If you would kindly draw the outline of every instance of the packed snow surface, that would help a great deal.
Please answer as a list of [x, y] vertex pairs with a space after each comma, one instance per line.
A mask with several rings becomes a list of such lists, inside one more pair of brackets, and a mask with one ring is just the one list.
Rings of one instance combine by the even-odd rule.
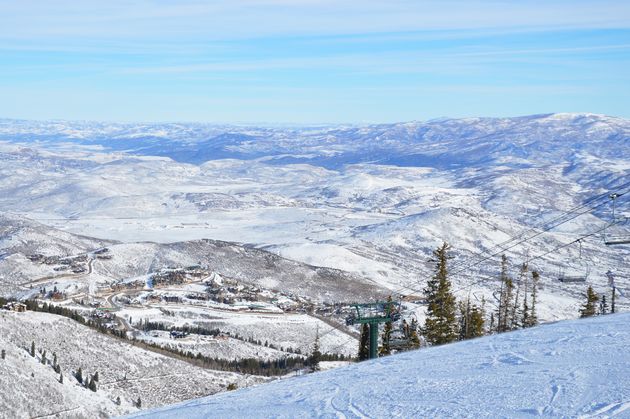
[[570, 417], [630, 417], [630, 354], [630, 312], [588, 319], [558, 322], [530, 329], [414, 351], [314, 374], [284, 380], [135, 414], [133, 418], [152, 418], [323, 417], [357, 418], [372, 417], [526, 417], [535, 416]]

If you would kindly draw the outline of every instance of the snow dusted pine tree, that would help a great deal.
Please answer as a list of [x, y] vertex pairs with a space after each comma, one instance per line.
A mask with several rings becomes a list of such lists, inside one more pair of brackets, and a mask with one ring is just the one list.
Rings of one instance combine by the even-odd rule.
[[508, 263], [506, 255], [502, 255], [500, 280], [501, 282], [501, 286], [499, 296], [499, 305], [497, 313], [497, 332], [500, 333], [510, 330], [510, 321], [509, 321], [513, 302], [512, 297], [514, 285], [512, 280], [508, 274]]
[[520, 271], [519, 276], [517, 281], [516, 292], [512, 306], [512, 310], [510, 315], [509, 328], [512, 330], [517, 329], [522, 326], [522, 317], [523, 315], [519, 301], [520, 296], [521, 288], [526, 279], [528, 275], [528, 266], [526, 263], [522, 263]]
[[537, 291], [537, 287], [539, 280], [540, 276], [537, 271], [532, 271], [531, 276], [532, 276], [531, 293], [531, 306], [528, 312], [527, 318], [523, 320], [523, 327], [530, 327], [538, 325], [538, 320], [536, 312]]
[[456, 316], [456, 300], [451, 291], [451, 284], [448, 278], [447, 262], [449, 247], [446, 242], [433, 253], [437, 260], [436, 274], [428, 281], [424, 290], [428, 305], [426, 318], [423, 332], [428, 342], [433, 345], [438, 345], [455, 341], [458, 336], [458, 326]]

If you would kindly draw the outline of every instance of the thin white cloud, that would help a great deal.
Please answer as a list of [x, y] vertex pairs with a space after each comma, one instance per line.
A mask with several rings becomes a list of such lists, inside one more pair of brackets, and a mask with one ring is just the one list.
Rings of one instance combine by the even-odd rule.
[[166, 1], [135, 0], [81, 1], [5, 0], [0, 5], [0, 40], [45, 40], [82, 39], [86, 41], [123, 40], [142, 42], [162, 41], [166, 39], [181, 39], [215, 41], [278, 36], [329, 36], [355, 34], [371, 34], [412, 31], [492, 30], [511, 29], [527, 30], [581, 28], [630, 28], [630, 2], [606, 0], [597, 2], [580, 0], [546, 1], [418, 1], [400, 0], [378, 1], [373, 0], [353, 1], [276, 0]]

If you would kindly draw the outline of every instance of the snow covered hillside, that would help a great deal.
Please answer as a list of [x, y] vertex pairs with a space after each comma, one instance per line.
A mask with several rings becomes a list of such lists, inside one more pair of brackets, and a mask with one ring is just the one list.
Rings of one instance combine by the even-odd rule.
[[528, 417], [541, 415], [555, 417], [627, 417], [630, 413], [630, 365], [628, 351], [630, 344], [630, 312], [581, 320], [565, 321], [529, 329], [405, 353], [315, 374], [297, 377], [140, 413], [130, 416], [134, 418], [202, 418], [206, 417], [243, 418], [345, 417], [350, 418], [379, 417]]
[[[261, 382], [266, 378], [226, 372], [213, 371], [194, 366], [186, 362], [149, 351], [98, 332], [67, 318], [46, 313], [29, 312], [19, 313], [0, 310], [0, 349], [5, 350], [5, 359], [0, 359], [0, 418], [44, 417], [48, 416], [80, 418], [108, 417], [136, 411], [139, 397], [144, 408], [153, 407], [223, 391], [230, 383], [241, 387]], [[98, 372], [97, 392], [93, 392], [78, 382], [74, 375], [80, 367], [85, 378]], [[29, 352], [33, 342], [36, 349], [34, 358]], [[53, 369], [53, 359], [59, 364], [59, 373]], [[64, 381], [60, 383], [60, 372]]]

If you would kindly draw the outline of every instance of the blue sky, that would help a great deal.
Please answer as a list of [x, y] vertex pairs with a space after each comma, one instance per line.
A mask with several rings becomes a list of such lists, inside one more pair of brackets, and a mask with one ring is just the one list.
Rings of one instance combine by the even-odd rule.
[[132, 121], [191, 121], [239, 123], [356, 123], [422, 120], [444, 116], [506, 116], [553, 112], [590, 112], [630, 117], [630, 1], [493, 1], [253, 0], [207, 1], [194, 0], [96, 1], [1, 0], [0, 5], [0, 98], [0, 117], [35, 119], [79, 119]]

